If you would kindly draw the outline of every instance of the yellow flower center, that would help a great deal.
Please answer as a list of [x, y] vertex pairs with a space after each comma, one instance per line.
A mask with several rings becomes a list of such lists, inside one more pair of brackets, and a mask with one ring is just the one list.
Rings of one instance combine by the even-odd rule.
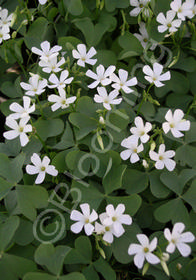
[[112, 221], [114, 222], [118, 219], [116, 217], [112, 217]]
[[171, 23], [168, 23], [167, 26], [168, 28], [172, 27]]
[[159, 160], [163, 160], [163, 156], [159, 156]]
[[174, 124], [172, 122], [170, 125], [170, 128], [174, 128]]
[[143, 41], [146, 42], [149, 40], [146, 38], [144, 38]]
[[25, 127], [20, 127], [19, 130], [19, 132], [23, 132], [24, 128]]
[[132, 152], [137, 153], [137, 149], [136, 148], [132, 150], [134, 151]]
[[43, 166], [41, 167], [41, 171], [45, 171], [46, 168]]
[[145, 6], [142, 4], [140, 4], [139, 7], [142, 8]]
[[89, 218], [85, 219], [85, 223], [88, 224], [89, 223], [89, 219], [87, 219]]
[[81, 60], [84, 61], [87, 59], [85, 57], [81, 57]]
[[110, 227], [108, 226], [106, 226], [105, 229], [105, 231], [110, 231]]
[[65, 105], [66, 104], [66, 100], [62, 100], [61, 103], [63, 105]]
[[146, 247], [143, 249], [144, 253], [148, 253], [149, 252], [149, 248]]

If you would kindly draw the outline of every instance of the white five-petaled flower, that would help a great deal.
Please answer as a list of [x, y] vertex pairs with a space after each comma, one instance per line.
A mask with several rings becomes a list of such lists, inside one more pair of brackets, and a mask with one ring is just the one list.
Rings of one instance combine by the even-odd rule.
[[85, 67], [85, 63], [92, 65], [94, 65], [97, 61], [97, 59], [92, 59], [93, 56], [97, 53], [94, 47], [91, 47], [88, 52], [87, 52], [85, 44], [78, 44], [77, 46], [77, 50], [73, 50], [72, 53], [73, 56], [76, 60], [77, 58], [77, 64], [80, 66]]
[[148, 82], [152, 84], [153, 82], [156, 87], [161, 87], [165, 85], [160, 81], [166, 81], [171, 79], [171, 76], [170, 71], [165, 72], [167, 73], [161, 74], [163, 70], [163, 66], [160, 64], [156, 62], [153, 65], [153, 70], [149, 65], [145, 65], [143, 68], [144, 75], [145, 74], [146, 74], [145, 78]]
[[118, 90], [122, 89], [125, 93], [129, 94], [130, 93], [134, 91], [129, 87], [134, 86], [137, 84], [137, 78], [135, 77], [131, 79], [128, 80], [128, 72], [125, 70], [121, 69], [120, 68], [118, 72], [119, 76], [119, 77], [115, 74], [113, 73], [111, 76], [111, 80], [115, 83], [111, 85], [113, 86], [112, 87]]
[[60, 77], [59, 79], [54, 73], [50, 75], [49, 80], [53, 85], [48, 85], [49, 88], [65, 88], [66, 85], [71, 83], [72, 82], [74, 78], [73, 77], [67, 78], [69, 74], [70, 73], [66, 70], [65, 70], [61, 72]]
[[57, 56], [51, 56], [51, 58], [50, 59], [46, 61], [47, 60], [42, 60], [39, 62], [39, 66], [42, 67], [42, 71], [48, 73], [54, 72], [56, 73], [62, 71], [62, 68], [60, 68], [64, 63], [65, 65], [65, 59], [63, 56], [58, 62], [58, 60]]
[[15, 102], [14, 101], [11, 105], [10, 103], [9, 109], [15, 113], [9, 115], [9, 117], [11, 117], [15, 119], [24, 118], [29, 116], [29, 114], [35, 111], [35, 104], [34, 104], [31, 106], [30, 107], [31, 99], [29, 97], [25, 96], [23, 96], [23, 107], [19, 104]]
[[11, 38], [10, 37], [9, 31], [10, 31], [8, 27], [6, 26], [2, 26], [4, 27], [0, 27], [0, 44], [1, 44], [3, 40], [7, 40]]
[[177, 246], [177, 248], [182, 256], [185, 257], [189, 256], [191, 253], [191, 247], [185, 243], [187, 243], [194, 242], [195, 238], [193, 234], [190, 232], [183, 232], [185, 228], [185, 226], [183, 223], [179, 222], [174, 225], [172, 232], [167, 228], [164, 230], [164, 234], [165, 238], [169, 241], [168, 247], [167, 245], [166, 250], [169, 253], [173, 253]]
[[155, 151], [150, 150], [149, 154], [150, 158], [154, 161], [156, 161], [155, 167], [160, 170], [164, 168], [164, 165], [169, 171], [173, 171], [175, 169], [176, 163], [175, 161], [171, 159], [171, 158], [175, 156], [175, 151], [171, 150], [165, 151], [165, 145], [163, 144], [162, 143], [159, 147], [158, 153], [154, 152]]
[[121, 236], [125, 231], [122, 225], [122, 224], [131, 225], [132, 223], [132, 218], [127, 214], [123, 214], [125, 211], [125, 205], [123, 204], [118, 204], [118, 205], [115, 210], [114, 207], [112, 204], [108, 204], [106, 208], [106, 213], [108, 217], [104, 221], [105, 225], [110, 225], [112, 222], [114, 232], [119, 236]]
[[0, 26], [3, 27], [7, 27], [9, 31], [9, 28], [12, 24], [13, 13], [8, 16], [8, 10], [6, 9], [2, 9], [0, 12]]
[[182, 5], [182, 0], [174, 0], [170, 5], [171, 9], [177, 13], [177, 17], [183, 21], [185, 20], [187, 15], [188, 15], [188, 11], [184, 2]]
[[165, 118], [167, 121], [162, 124], [163, 129], [166, 134], [171, 130], [172, 135], [177, 138], [184, 136], [184, 134], [179, 131], [188, 131], [190, 128], [190, 121], [188, 120], [183, 119], [184, 115], [183, 111], [181, 109], [177, 109], [175, 110], [173, 115], [172, 116], [172, 111], [169, 109], [165, 116]]
[[38, 0], [41, 5], [44, 5], [47, 1], [48, 0]]
[[95, 94], [94, 99], [95, 102], [99, 103], [103, 103], [104, 108], [108, 109], [106, 110], [111, 110], [111, 104], [120, 104], [122, 100], [122, 98], [120, 98], [116, 99], [116, 98], [119, 94], [120, 93], [116, 90], [111, 91], [108, 96], [106, 89], [103, 87], [97, 87], [97, 90], [99, 94]]
[[71, 212], [70, 219], [77, 222], [71, 226], [71, 231], [77, 234], [77, 233], [81, 232], [83, 228], [87, 236], [91, 235], [92, 234], [94, 230], [94, 226], [91, 224], [98, 219], [98, 215], [94, 209], [93, 209], [91, 214], [90, 212], [90, 207], [88, 203], [83, 203], [85, 204], [80, 204], [80, 207], [82, 211], [82, 213], [76, 210], [74, 210]]
[[144, 149], [143, 144], [138, 145], [138, 139], [134, 138], [131, 136], [129, 136], [129, 137], [125, 139], [121, 142], [121, 146], [127, 148], [127, 149], [121, 152], [120, 155], [123, 160], [127, 160], [129, 157], [131, 163], [135, 163], [140, 160], [138, 153], [142, 152]]
[[140, 42], [143, 48], [146, 49], [147, 45], [151, 45], [150, 50], [154, 50], [156, 47], [158, 43], [157, 43], [153, 40], [149, 38], [149, 35], [146, 29], [146, 26], [144, 22], [140, 22], [142, 23], [139, 23], [139, 28], [140, 26], [139, 30], [140, 34], [136, 33], [133, 34]]
[[181, 25], [181, 21], [180, 19], [176, 19], [174, 20], [176, 13], [176, 12], [172, 10], [168, 10], [166, 14], [166, 18], [162, 12], [158, 14], [157, 19], [156, 17], [157, 22], [161, 23], [160, 27], [159, 25], [158, 27], [158, 31], [161, 33], [166, 32], [164, 31], [169, 30], [169, 32], [176, 32], [180, 26]]
[[143, 119], [139, 116], [135, 118], [134, 122], [136, 126], [131, 128], [130, 131], [133, 135], [129, 137], [131, 137], [136, 139], [140, 139], [142, 143], [146, 143], [149, 140], [150, 136], [149, 137], [148, 132], [150, 132], [152, 128], [152, 127], [151, 123], [148, 122], [144, 125]]
[[39, 75], [35, 74], [33, 74], [32, 77], [29, 78], [29, 83], [20, 82], [20, 86], [26, 91], [25, 94], [31, 96], [39, 95], [44, 92], [47, 85], [47, 80], [45, 79], [41, 80]]
[[148, 2], [149, 4], [150, 0], [130, 0], [130, 5], [135, 7], [132, 11], [131, 9], [130, 15], [133, 16], [138, 16], [141, 11], [144, 11], [146, 16], [150, 15], [149, 14], [147, 7], [146, 9]]
[[44, 181], [46, 174], [46, 173], [53, 176], [57, 176], [58, 175], [58, 171], [56, 170], [55, 166], [51, 165], [49, 165], [50, 161], [50, 159], [46, 156], [45, 155], [42, 161], [38, 154], [34, 153], [31, 157], [31, 162], [35, 165], [27, 165], [26, 168], [26, 172], [31, 175], [38, 174], [38, 175], [35, 181], [35, 184], [40, 184]]
[[[103, 240], [111, 244], [113, 242], [114, 238], [113, 236], [120, 237], [115, 231], [113, 227], [113, 223], [110, 219], [110, 221], [106, 220], [109, 218], [108, 217], [107, 213], [103, 213], [99, 215], [99, 218], [101, 222], [101, 224], [97, 222], [95, 222], [95, 231], [97, 235], [103, 234]], [[106, 224], [105, 222], [106, 221]]]
[[150, 243], [148, 237], [144, 234], [137, 234], [137, 238], [140, 243], [141, 244], [131, 244], [128, 249], [128, 254], [131, 255], [135, 255], [134, 258], [134, 264], [140, 269], [142, 268], [145, 260], [146, 259], [148, 263], [152, 264], [156, 264], [160, 263], [160, 259], [154, 254], [152, 252], [156, 249], [157, 245], [157, 239], [155, 236], [151, 242]]
[[32, 52], [40, 56], [40, 60], [43, 60], [47, 62], [48, 61], [55, 56], [55, 57], [58, 56], [59, 52], [62, 48], [61, 46], [55, 45], [54, 47], [50, 48], [50, 43], [47, 41], [45, 41], [41, 43], [41, 50], [35, 47], [32, 47]]
[[76, 96], [68, 97], [67, 99], [66, 94], [66, 93], [64, 89], [63, 88], [59, 88], [58, 90], [59, 92], [59, 96], [54, 94], [53, 94], [49, 96], [48, 95], [48, 100], [49, 102], [53, 102], [56, 103], [51, 106], [52, 111], [55, 111], [59, 109], [59, 108], [64, 109], [66, 108], [76, 100]]
[[103, 65], [99, 65], [96, 69], [96, 73], [97, 71], [96, 75], [93, 71], [89, 70], [86, 72], [86, 76], [87, 76], [95, 80], [94, 82], [87, 86], [90, 88], [94, 88], [98, 86], [100, 82], [102, 86], [104, 86], [108, 85], [112, 82], [111, 78], [111, 74], [112, 75], [116, 68], [116, 67], [112, 65], [110, 66], [105, 70], [104, 66]]
[[187, 14], [186, 16], [191, 19], [196, 15], [196, 7], [195, 0], [186, 0], [185, 4], [184, 2], [184, 7], [186, 10]]
[[22, 147], [26, 145], [29, 141], [29, 139], [26, 133], [31, 132], [32, 132], [32, 126], [29, 124], [27, 124], [30, 118], [31, 117], [21, 118], [18, 124], [17, 121], [11, 117], [7, 117], [6, 120], [6, 126], [10, 127], [12, 130], [6, 132], [5, 131], [3, 135], [6, 139], [11, 140], [17, 138], [19, 135], [21, 145]]

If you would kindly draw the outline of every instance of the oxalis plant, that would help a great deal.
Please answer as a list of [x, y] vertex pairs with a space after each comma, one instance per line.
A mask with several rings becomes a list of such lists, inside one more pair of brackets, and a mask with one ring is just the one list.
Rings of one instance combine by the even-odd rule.
[[196, 280], [196, 248], [195, 242], [196, 227], [196, 122], [195, 118], [196, 98], [196, 63], [195, 59], [196, 43], [195, 23], [196, 5], [194, 0], [175, 1], [155, 0], [41, 0], [37, 1], [1, 0], [0, 5], [0, 77], [2, 132], [0, 147], [0, 195], [1, 203], [0, 226], [0, 274], [2, 280], [121, 280], [125, 279], [136, 280]]

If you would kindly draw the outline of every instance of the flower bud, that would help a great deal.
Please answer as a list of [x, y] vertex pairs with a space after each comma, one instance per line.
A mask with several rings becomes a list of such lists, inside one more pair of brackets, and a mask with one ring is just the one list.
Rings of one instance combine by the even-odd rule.
[[154, 151], [154, 150], [156, 147], [156, 143], [154, 141], [151, 143], [150, 150]]
[[28, 24], [28, 20], [26, 19], [22, 21], [22, 25], [27, 25]]
[[100, 115], [99, 122], [100, 124], [104, 125], [105, 123], [105, 121], [103, 117], [101, 116]]
[[143, 160], [142, 163], [144, 167], [144, 168], [148, 168], [149, 166], [149, 165], [146, 160]]
[[17, 32], [15, 31], [13, 32], [11, 37], [13, 38], [11, 39], [15, 39], [17, 35]]
[[169, 254], [164, 252], [162, 255], [162, 259], [165, 263], [166, 262], [169, 260], [170, 256]]

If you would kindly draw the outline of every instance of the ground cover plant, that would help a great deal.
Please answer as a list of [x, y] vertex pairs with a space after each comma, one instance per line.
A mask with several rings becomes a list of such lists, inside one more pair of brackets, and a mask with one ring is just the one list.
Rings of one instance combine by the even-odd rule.
[[1, 122], [0, 165], [0, 272], [2, 280], [121, 280], [125, 279], [182, 280], [196, 280], [196, 247], [195, 242], [196, 226], [196, 81], [196, 63], [195, 59], [196, 41], [195, 23], [196, 5], [194, 0], [175, 1], [155, 0], [42, 0], [36, 1], [0, 0], [0, 96]]

